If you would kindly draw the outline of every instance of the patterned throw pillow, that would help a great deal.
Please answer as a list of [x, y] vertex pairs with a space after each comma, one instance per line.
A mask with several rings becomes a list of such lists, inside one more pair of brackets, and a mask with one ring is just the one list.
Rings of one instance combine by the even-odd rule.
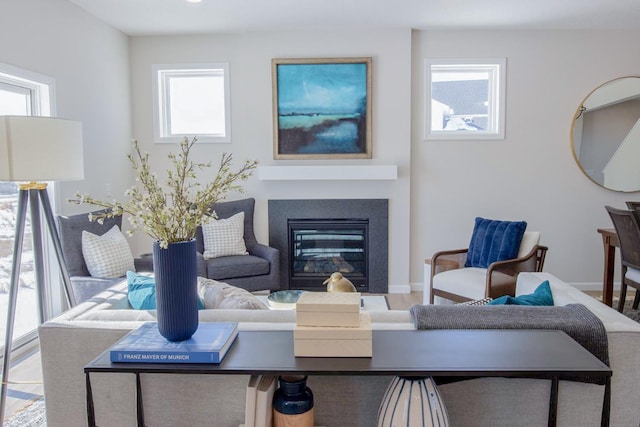
[[204, 251], [203, 255], [204, 259], [210, 259], [224, 256], [239, 255], [248, 255], [244, 239], [244, 212], [240, 212], [227, 219], [218, 219], [202, 225], [203, 238], [204, 242]]
[[108, 231], [100, 236], [94, 234], [86, 231], [82, 231], [82, 253], [89, 272], [93, 277], [108, 278], [117, 278], [125, 276], [128, 271], [135, 271], [134, 259], [126, 239], [116, 224]]
[[456, 305], [472, 305], [477, 306], [486, 305], [492, 301], [492, 297], [486, 297], [486, 298], [459, 303]]

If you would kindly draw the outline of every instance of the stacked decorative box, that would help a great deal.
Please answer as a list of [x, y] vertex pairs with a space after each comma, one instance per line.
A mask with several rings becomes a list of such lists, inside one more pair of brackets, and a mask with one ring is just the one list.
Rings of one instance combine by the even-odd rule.
[[298, 300], [296, 306], [296, 326], [294, 330], [294, 356], [299, 357], [372, 357], [372, 333], [370, 317], [368, 313], [360, 310], [361, 293], [349, 293], [305, 292]]

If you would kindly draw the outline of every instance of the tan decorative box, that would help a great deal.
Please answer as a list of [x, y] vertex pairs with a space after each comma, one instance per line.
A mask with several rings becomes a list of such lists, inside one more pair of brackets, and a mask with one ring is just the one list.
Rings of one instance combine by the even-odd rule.
[[294, 355], [297, 357], [372, 357], [372, 331], [369, 313], [362, 311], [359, 315], [359, 327], [297, 326], [294, 328]]
[[360, 323], [359, 317], [361, 296], [360, 293], [340, 293], [318, 292], [305, 292], [299, 298], [296, 305], [296, 324], [299, 326], [329, 326], [358, 327]]

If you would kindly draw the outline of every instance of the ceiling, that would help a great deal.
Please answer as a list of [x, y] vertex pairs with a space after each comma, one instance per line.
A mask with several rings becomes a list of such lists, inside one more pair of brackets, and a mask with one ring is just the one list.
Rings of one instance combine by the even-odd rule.
[[444, 29], [612, 29], [633, 30], [640, 29], [640, 0], [394, 0], [205, 0], [195, 4], [182, 0], [68, 0], [128, 35], [192, 34], [205, 33], [234, 33], [252, 31], [330, 30], [383, 28]]

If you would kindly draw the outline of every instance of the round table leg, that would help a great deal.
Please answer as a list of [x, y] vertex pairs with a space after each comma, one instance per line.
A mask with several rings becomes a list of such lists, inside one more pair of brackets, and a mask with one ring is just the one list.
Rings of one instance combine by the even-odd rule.
[[436, 426], [449, 427], [449, 420], [445, 405], [435, 383], [431, 377], [395, 377], [388, 387], [378, 412], [378, 427], [404, 426], [419, 427]]

